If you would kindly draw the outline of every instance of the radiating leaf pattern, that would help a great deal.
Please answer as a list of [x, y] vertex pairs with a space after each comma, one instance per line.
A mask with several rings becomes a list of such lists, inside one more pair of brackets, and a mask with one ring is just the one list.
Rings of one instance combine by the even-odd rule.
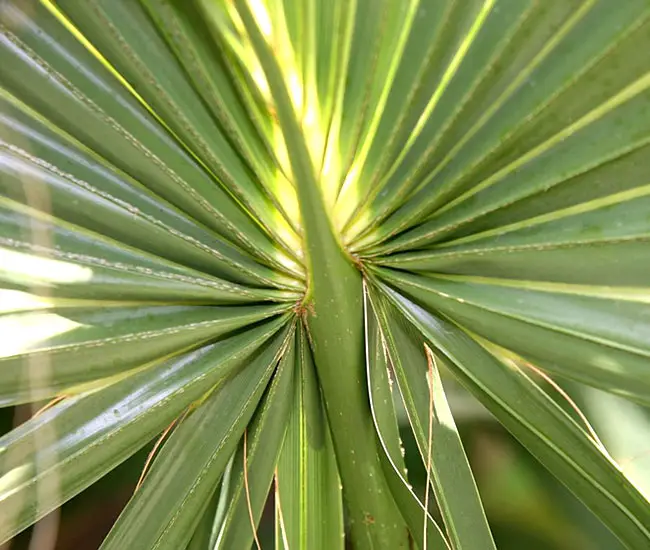
[[[650, 504], [608, 451], [548, 396], [525, 365], [647, 405], [650, 401], [650, 60], [650, 8], [649, 0], [70, 0], [3, 0], [0, 8], [0, 407], [30, 403], [44, 410], [0, 439], [0, 542], [8, 540], [120, 464], [178, 419], [144, 479], [103, 545], [104, 549], [249, 548], [268, 493], [276, 494], [276, 547], [294, 550], [341, 549], [347, 536], [356, 548], [491, 548], [494, 543], [443, 389], [443, 377], [453, 375], [630, 549], [650, 547]], [[392, 398], [403, 399], [440, 515], [412, 492], [401, 453]]]

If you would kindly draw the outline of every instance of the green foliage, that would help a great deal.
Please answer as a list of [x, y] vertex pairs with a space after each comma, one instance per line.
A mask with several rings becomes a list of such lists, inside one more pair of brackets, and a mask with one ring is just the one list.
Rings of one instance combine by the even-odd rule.
[[[164, 432], [146, 475], [103, 544], [102, 550], [246, 549], [259, 542], [256, 532], [270, 492], [275, 498], [275, 547], [286, 550], [367, 549], [489, 550], [495, 543], [454, 417], [453, 384], [460, 383], [554, 476], [578, 497], [628, 549], [650, 548], [648, 474], [623, 466], [611, 457], [646, 451], [634, 438], [650, 429], [640, 407], [650, 404], [650, 179], [650, 3], [646, 0], [66, 0], [3, 0], [0, 14], [0, 407], [32, 404], [33, 416], [0, 439], [0, 543], [10, 539], [100, 479]], [[613, 445], [607, 448], [550, 376], [565, 384]], [[403, 455], [398, 418], [404, 413], [415, 440], [415, 458]], [[425, 494], [415, 489], [405, 463], [414, 459], [425, 469]]]

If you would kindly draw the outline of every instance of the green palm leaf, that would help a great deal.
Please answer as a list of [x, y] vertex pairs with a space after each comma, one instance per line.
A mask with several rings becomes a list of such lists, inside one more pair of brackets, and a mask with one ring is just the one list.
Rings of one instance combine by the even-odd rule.
[[335, 549], [343, 548], [343, 520], [340, 483], [328, 425], [317, 383], [313, 362], [305, 333], [301, 331], [297, 342], [294, 392], [291, 401], [292, 405], [284, 442], [277, 465], [275, 503], [276, 515], [276, 546], [280, 549], [321, 547]]
[[[650, 505], [637, 484], [648, 477], [616, 463], [599, 439], [561, 406], [536, 375], [566, 380], [618, 458], [620, 449], [644, 450], [613, 432], [595, 404], [596, 388], [619, 396], [601, 399], [628, 439], [645, 430], [641, 406], [649, 404], [650, 202], [650, 5], [647, 0], [335, 0], [4, 0], [0, 10], [0, 406], [31, 404], [36, 415], [0, 438], [0, 543], [11, 538], [83, 490], [173, 425], [171, 434], [101, 548], [243, 549], [259, 543], [257, 532], [270, 492], [274, 499], [277, 549], [328, 550], [350, 543], [357, 549], [494, 548], [493, 537], [456, 423], [448, 376], [456, 379], [630, 549], [650, 546]], [[423, 499], [405, 465], [412, 459], [422, 464], [428, 480]], [[415, 437], [415, 457], [402, 455], [401, 432], [407, 427]], [[623, 398], [632, 418], [615, 413], [614, 400]]]

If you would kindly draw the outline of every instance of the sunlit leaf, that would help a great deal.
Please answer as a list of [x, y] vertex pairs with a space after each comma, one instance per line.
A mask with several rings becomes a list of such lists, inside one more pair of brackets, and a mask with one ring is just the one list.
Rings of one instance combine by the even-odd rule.
[[75, 495], [137, 451], [195, 401], [242, 366], [256, 349], [278, 329], [278, 321], [166, 361], [134, 374], [102, 390], [67, 399], [25, 423], [0, 439], [0, 459], [3, 471], [0, 496], [0, 540], [4, 541]]
[[[270, 527], [265, 509], [275, 499], [275, 545], [283, 550], [493, 548], [508, 510], [486, 511], [497, 523], [488, 527], [476, 483], [491, 465], [459, 436], [467, 426], [456, 396], [504, 426], [630, 549], [650, 547], [646, 474], [639, 466], [647, 426], [641, 406], [650, 403], [650, 278], [650, 3], [642, 0], [2, 0], [0, 13], [0, 404], [35, 415], [0, 438], [0, 541], [8, 540], [89, 486], [161, 434], [144, 467], [143, 480], [103, 548], [207, 550], [266, 546]], [[601, 537], [570, 511], [562, 525], [574, 524], [568, 543]]]

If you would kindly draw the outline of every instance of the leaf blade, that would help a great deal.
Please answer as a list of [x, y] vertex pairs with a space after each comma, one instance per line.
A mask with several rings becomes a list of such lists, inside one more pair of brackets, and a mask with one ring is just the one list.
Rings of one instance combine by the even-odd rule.
[[430, 480], [453, 548], [495, 548], [491, 532], [487, 522], [477, 487], [445, 396], [437, 366], [432, 353], [414, 333], [389, 314], [389, 310], [381, 306], [381, 301], [375, 299], [378, 309], [379, 320], [402, 397], [408, 413], [409, 422], [413, 430], [425, 467], [430, 473]]
[[326, 416], [316, 380], [315, 368], [304, 330], [297, 333], [296, 366], [296, 375], [294, 379], [294, 401], [278, 463], [276, 486], [276, 546], [283, 550], [298, 549], [343, 549], [343, 505], [337, 465]]
[[[163, 549], [182, 548], [189, 543], [204, 510], [257, 405], [287, 341], [287, 328], [273, 339], [249, 364], [223, 383], [174, 431], [161, 450], [143, 484], [129, 502], [101, 546], [103, 550], [120, 548], [149, 549]], [[169, 471], [174, 471], [174, 475], [170, 480]]]
[[[504, 366], [465, 333], [444, 319], [433, 316], [380, 282], [380, 287], [390, 300], [446, 358], [446, 363], [456, 376], [538, 460], [583, 501], [619, 539], [632, 548], [642, 548], [650, 539], [647, 501], [609, 458], [578, 425], [527, 376], [521, 371]], [[521, 407], [522, 395], [529, 406]]]
[[[0, 503], [0, 540], [5, 541], [75, 495], [130, 456], [194, 401], [201, 398], [212, 386], [236, 370], [255, 349], [278, 331], [284, 321], [273, 322], [249, 332], [203, 348], [137, 373], [103, 389], [65, 400], [25, 423], [0, 439], [4, 483]], [[53, 433], [64, 433], [66, 437], [52, 437]]]

